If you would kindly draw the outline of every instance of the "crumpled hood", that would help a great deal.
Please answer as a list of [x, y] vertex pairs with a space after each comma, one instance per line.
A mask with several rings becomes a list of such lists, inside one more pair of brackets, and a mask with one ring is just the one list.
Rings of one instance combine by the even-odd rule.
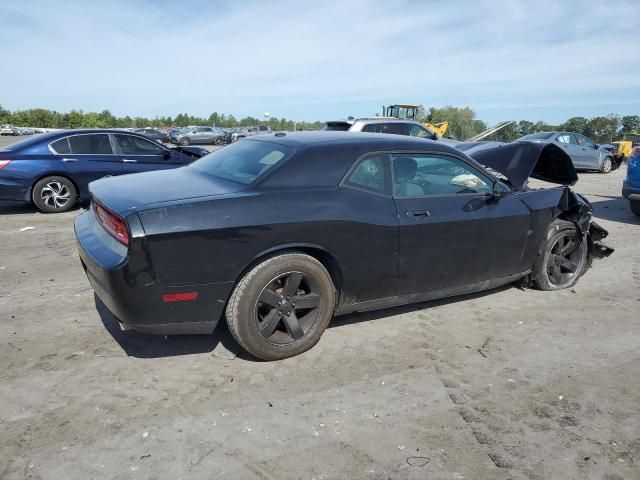
[[469, 142], [460, 144], [455, 147], [463, 151], [477, 162], [504, 175], [514, 187], [519, 188], [523, 187], [529, 177], [549, 182], [565, 185], [574, 185], [579, 179], [570, 157], [559, 147], [551, 143], [544, 143], [528, 141], [520, 141], [512, 143], [488, 142]]

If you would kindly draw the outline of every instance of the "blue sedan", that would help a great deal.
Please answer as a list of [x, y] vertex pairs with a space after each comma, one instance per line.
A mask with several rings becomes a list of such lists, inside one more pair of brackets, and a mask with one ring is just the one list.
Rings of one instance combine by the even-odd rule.
[[186, 165], [208, 153], [205, 149], [197, 147], [186, 147], [168, 148], [132, 132], [92, 129], [88, 130], [70, 130], [47, 133], [12, 144], [0, 151], [0, 200], [32, 202], [42, 212], [50, 213], [63, 212], [72, 208], [77, 202], [89, 200], [88, 183], [103, 177], [148, 171], [175, 168]]

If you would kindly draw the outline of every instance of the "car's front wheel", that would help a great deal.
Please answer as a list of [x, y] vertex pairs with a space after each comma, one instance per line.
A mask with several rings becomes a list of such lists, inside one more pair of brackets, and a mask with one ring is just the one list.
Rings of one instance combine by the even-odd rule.
[[640, 200], [629, 200], [630, 206], [631, 211], [636, 215], [640, 216]]
[[612, 170], [613, 166], [612, 159], [609, 157], [605, 157], [603, 160], [600, 171], [605, 174], [610, 173]]
[[236, 340], [247, 352], [263, 360], [277, 360], [297, 355], [306, 351], [317, 343], [333, 316], [335, 304], [335, 288], [330, 275], [321, 263], [312, 257], [301, 253], [288, 253], [272, 257], [257, 265], [245, 275], [235, 287], [226, 309], [226, 316], [230, 331]]
[[32, 199], [37, 208], [43, 212], [48, 213], [58, 213], [68, 211], [75, 205], [77, 198], [77, 192], [73, 183], [68, 178], [57, 176], [50, 176], [42, 179], [35, 184], [32, 193]]
[[187, 146], [190, 145], [191, 142], [189, 138], [188, 137], [184, 137], [179, 140], [179, 145], [183, 146]]
[[555, 220], [550, 225], [533, 269], [532, 276], [534, 286], [541, 290], [558, 290], [574, 286], [585, 271], [589, 268], [591, 260], [589, 256], [588, 240], [577, 229], [573, 223], [561, 220]]

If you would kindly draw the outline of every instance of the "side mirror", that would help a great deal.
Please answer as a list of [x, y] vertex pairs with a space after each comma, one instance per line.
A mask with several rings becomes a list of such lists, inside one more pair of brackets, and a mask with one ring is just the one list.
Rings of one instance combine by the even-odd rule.
[[503, 190], [498, 183], [499, 182], [494, 182], [492, 186], [492, 190], [491, 197], [494, 201], [497, 201], [503, 197], [505, 192]]

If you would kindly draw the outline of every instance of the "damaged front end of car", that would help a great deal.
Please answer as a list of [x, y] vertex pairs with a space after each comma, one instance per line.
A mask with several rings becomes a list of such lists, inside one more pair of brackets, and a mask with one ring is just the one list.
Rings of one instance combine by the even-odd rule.
[[570, 187], [578, 181], [578, 177], [570, 157], [560, 148], [553, 144], [522, 141], [511, 143], [487, 142], [472, 142], [460, 144], [457, 148], [463, 151], [481, 165], [503, 176], [516, 192], [531, 191], [527, 182], [531, 178], [565, 186], [561, 189], [556, 188], [539, 190], [541, 198], [522, 200], [532, 208], [542, 205], [552, 208], [552, 218], [565, 220], [573, 223], [581, 234], [581, 241], [588, 241], [590, 258], [606, 258], [615, 250], [600, 242], [608, 236], [608, 231], [592, 220], [593, 208], [589, 201], [583, 196], [573, 191]]

